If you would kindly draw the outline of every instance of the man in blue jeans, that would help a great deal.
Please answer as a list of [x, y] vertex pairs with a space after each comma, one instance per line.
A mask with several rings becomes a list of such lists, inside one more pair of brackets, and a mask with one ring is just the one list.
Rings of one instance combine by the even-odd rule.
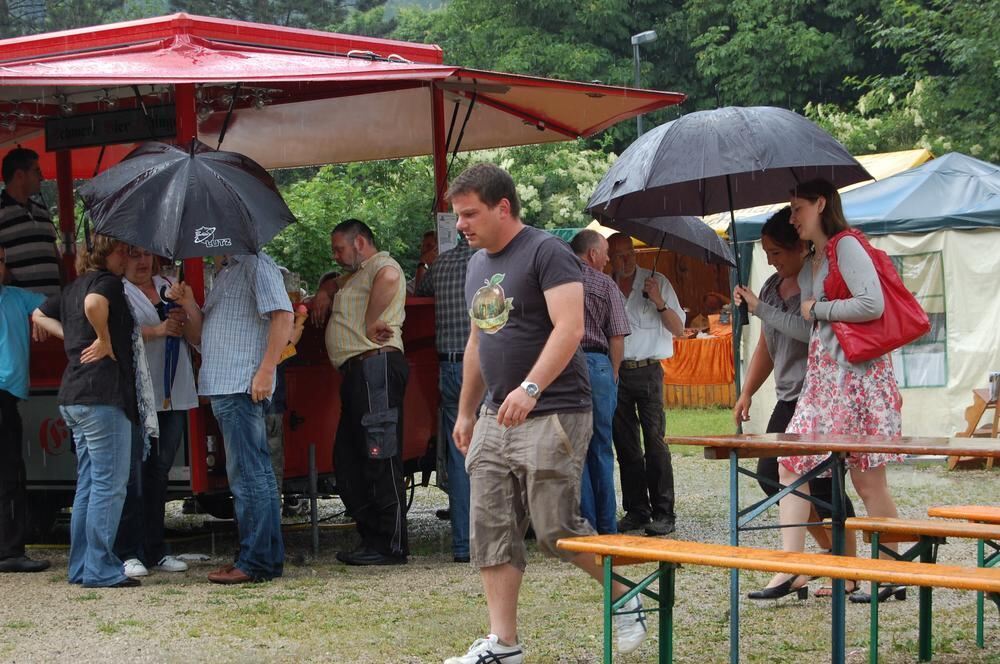
[[614, 456], [612, 440], [612, 423], [617, 404], [618, 371], [624, 354], [624, 339], [630, 332], [624, 300], [613, 280], [602, 271], [608, 262], [608, 242], [601, 234], [593, 230], [585, 229], [574, 236], [571, 242], [572, 250], [584, 264], [585, 326], [581, 344], [586, 356], [592, 391], [593, 419], [593, 431], [589, 446], [581, 484], [581, 515], [601, 534], [617, 534], [616, 511], [616, 497], [614, 485]]
[[455, 446], [452, 434], [457, 416], [459, 398], [462, 385], [463, 355], [469, 334], [468, 316], [464, 291], [468, 261], [475, 251], [461, 238], [457, 246], [443, 253], [425, 267], [416, 284], [417, 296], [435, 296], [436, 347], [439, 363], [439, 388], [441, 397], [439, 431], [447, 445], [447, 486], [452, 533], [454, 562], [469, 563], [469, 480], [465, 467], [465, 457]]
[[276, 368], [280, 354], [287, 344], [293, 323], [292, 307], [277, 265], [264, 253], [252, 255], [226, 257], [205, 303], [202, 337], [202, 364], [199, 376], [199, 395], [210, 397], [213, 411], [222, 433], [225, 446], [227, 475], [234, 502], [240, 540], [239, 554], [235, 563], [218, 569], [207, 575], [210, 581], [224, 585], [276, 578], [282, 575], [284, 554], [281, 530], [280, 504], [267, 441], [265, 421], [268, 400], [274, 392]]

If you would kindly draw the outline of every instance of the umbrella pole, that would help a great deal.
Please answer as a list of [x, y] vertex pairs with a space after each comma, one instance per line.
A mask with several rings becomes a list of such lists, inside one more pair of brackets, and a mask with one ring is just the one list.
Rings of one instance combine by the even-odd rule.
[[[745, 302], [738, 308], [739, 316], [736, 311], [732, 312], [734, 367], [735, 391], [738, 399], [741, 388], [741, 327], [749, 322], [748, 308]], [[732, 194], [730, 176], [726, 175], [726, 182], [731, 222], [730, 231], [733, 245], [736, 275], [731, 281], [732, 285], [741, 285], [742, 274]], [[737, 432], [742, 434], [742, 424], [737, 422]]]

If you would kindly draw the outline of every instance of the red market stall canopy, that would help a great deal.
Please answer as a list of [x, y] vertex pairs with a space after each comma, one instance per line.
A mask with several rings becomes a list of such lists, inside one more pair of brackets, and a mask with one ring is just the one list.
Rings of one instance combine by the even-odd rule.
[[589, 136], [625, 119], [683, 101], [682, 94], [565, 81], [470, 69], [443, 64], [441, 48], [434, 46], [177, 14], [170, 16], [0, 41], [0, 152], [19, 144], [39, 151], [47, 178], [55, 174], [55, 156], [45, 148], [73, 148], [72, 175], [81, 179], [94, 175], [100, 147], [76, 147], [72, 142], [98, 125], [109, 143], [99, 163], [102, 169], [117, 162], [130, 150], [136, 138], [123, 142], [119, 130], [139, 118], [163, 136], [171, 138], [181, 120], [182, 87], [193, 88], [198, 139], [215, 146], [225, 123], [224, 148], [246, 154], [269, 169], [434, 154], [441, 160], [444, 150], [466, 150], [554, 142]]

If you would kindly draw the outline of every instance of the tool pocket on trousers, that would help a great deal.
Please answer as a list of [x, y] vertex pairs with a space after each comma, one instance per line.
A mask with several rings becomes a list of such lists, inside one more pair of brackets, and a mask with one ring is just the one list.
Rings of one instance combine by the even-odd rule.
[[369, 459], [388, 459], [398, 454], [398, 408], [392, 408], [368, 413], [362, 416], [361, 423], [365, 431], [366, 446]]

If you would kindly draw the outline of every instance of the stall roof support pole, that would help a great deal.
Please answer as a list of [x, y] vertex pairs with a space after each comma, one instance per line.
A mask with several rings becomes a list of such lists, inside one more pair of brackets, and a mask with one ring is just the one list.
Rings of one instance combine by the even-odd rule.
[[75, 266], [76, 245], [75, 240], [75, 217], [72, 170], [72, 153], [68, 149], [56, 152], [56, 171], [57, 199], [59, 223], [63, 245], [63, 253], [62, 257], [65, 283], [76, 277]]
[[444, 101], [443, 91], [435, 85], [431, 85], [432, 123], [432, 140], [435, 187], [435, 212], [448, 212], [448, 206], [444, 197], [448, 187], [447, 158], [448, 147], [446, 143]]
[[[195, 84], [176, 84], [175, 92], [176, 140], [178, 144], [183, 144], [197, 137], [197, 122], [195, 92]], [[191, 287], [199, 304], [204, 305], [204, 286], [203, 259], [186, 259], [184, 266], [184, 279]]]

